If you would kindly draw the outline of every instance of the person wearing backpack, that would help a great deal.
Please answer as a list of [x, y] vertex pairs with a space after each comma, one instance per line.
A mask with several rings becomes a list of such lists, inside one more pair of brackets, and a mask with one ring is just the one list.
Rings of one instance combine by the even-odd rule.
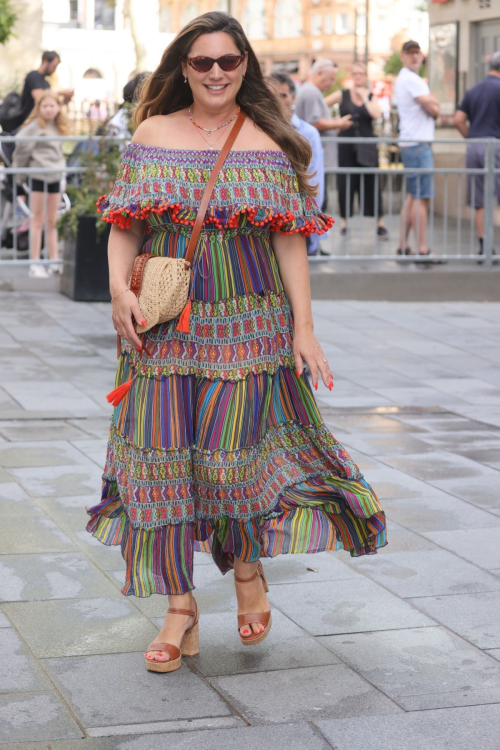
[[[30, 168], [64, 169], [65, 163], [61, 141], [50, 140], [50, 136], [66, 135], [66, 123], [56, 94], [50, 90], [42, 93], [35, 105], [33, 112], [19, 133], [24, 137], [31, 137], [47, 136], [43, 141], [21, 141], [16, 144], [13, 156], [13, 168]], [[30, 256], [33, 261], [40, 261], [42, 233], [45, 228], [47, 246], [50, 260], [58, 260], [57, 213], [60, 201], [60, 187], [61, 173], [51, 171], [45, 174], [37, 173], [31, 180], [30, 207], [32, 214], [30, 230]], [[33, 263], [30, 267], [30, 276], [45, 278], [49, 275], [43, 265]], [[51, 264], [49, 271], [53, 273], [61, 273], [61, 264]], [[26, 182], [26, 175], [18, 175], [18, 183]]]
[[[50, 89], [50, 85], [46, 78], [54, 73], [60, 62], [60, 55], [54, 51], [43, 51], [42, 60], [39, 68], [28, 73], [25, 79], [21, 96], [16, 92], [10, 92], [0, 106], [0, 125], [5, 132], [14, 132], [25, 122], [30, 115], [37, 100], [45, 90]], [[68, 89], [57, 92], [65, 104], [69, 103], [75, 91]]]

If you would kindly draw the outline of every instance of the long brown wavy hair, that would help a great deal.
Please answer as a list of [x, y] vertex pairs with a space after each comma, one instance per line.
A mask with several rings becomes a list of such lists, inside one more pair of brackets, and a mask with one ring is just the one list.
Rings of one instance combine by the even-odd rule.
[[149, 117], [160, 114], [165, 115], [187, 108], [194, 102], [190, 87], [183, 83], [181, 61], [185, 60], [195, 40], [203, 34], [222, 32], [230, 35], [239, 51], [248, 54], [247, 71], [236, 97], [237, 103], [245, 113], [257, 126], [274, 140], [289, 158], [296, 173], [301, 191], [313, 196], [317, 195], [317, 187], [309, 184], [308, 169], [312, 154], [309, 142], [297, 132], [285, 118], [278, 97], [266, 84], [257, 58], [239, 22], [227, 13], [214, 11], [203, 14], [187, 24], [166, 49], [159, 65], [144, 85], [133, 118], [134, 128]]

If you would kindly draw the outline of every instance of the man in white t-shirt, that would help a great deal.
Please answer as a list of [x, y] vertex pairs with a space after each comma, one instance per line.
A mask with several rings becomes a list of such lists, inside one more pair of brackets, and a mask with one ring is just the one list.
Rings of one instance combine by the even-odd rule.
[[[403, 45], [401, 55], [403, 66], [397, 78], [395, 88], [395, 97], [399, 115], [400, 143], [401, 156], [405, 169], [433, 169], [433, 155], [430, 143], [434, 140], [435, 121], [439, 114], [439, 102], [430, 92], [428, 85], [418, 74], [423, 58], [420, 46], [416, 41], [410, 40]], [[414, 255], [408, 245], [408, 239], [412, 227], [418, 244], [418, 255], [430, 256], [430, 251], [426, 239], [426, 232], [429, 201], [435, 194], [433, 177], [431, 173], [407, 174], [407, 196], [401, 212], [401, 240], [397, 255]], [[418, 143], [411, 139], [426, 142]]]

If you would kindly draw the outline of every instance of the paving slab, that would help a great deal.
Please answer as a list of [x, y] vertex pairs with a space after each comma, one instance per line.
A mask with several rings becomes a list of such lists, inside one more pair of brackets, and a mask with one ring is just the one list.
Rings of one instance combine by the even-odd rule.
[[387, 552], [378, 559], [368, 555], [357, 559], [351, 565], [402, 598], [423, 597], [444, 594], [472, 593], [479, 591], [494, 591], [500, 589], [499, 579], [445, 550], [437, 549], [405, 552]]
[[[105, 464], [107, 449], [107, 437], [105, 438], [93, 438], [72, 440], [72, 445], [81, 452], [81, 454], [98, 465], [102, 470]], [[113, 382], [110, 386], [113, 387]]]
[[[338, 659], [315, 639], [296, 625], [278, 610], [274, 610], [272, 615], [273, 626], [269, 635], [259, 647], [251, 649], [242, 645], [237, 634], [236, 617], [235, 611], [213, 614], [202, 614], [200, 618], [200, 654], [196, 659], [196, 668], [206, 676], [216, 676], [278, 670], [312, 666], [320, 666], [339, 663]], [[158, 618], [153, 621], [161, 628], [164, 618]]]
[[314, 667], [213, 678], [211, 681], [241, 714], [252, 723], [267, 723], [271, 724], [302, 721], [315, 717], [314, 719], [392, 713], [401, 710], [395, 704], [348, 667], [342, 664], [319, 667]]
[[[427, 538], [396, 523], [391, 518], [387, 518], [387, 533], [388, 545], [378, 550], [377, 555], [384, 556], [390, 551], [394, 552], [407, 551], [416, 551], [437, 549], [437, 546]], [[347, 564], [355, 568], [356, 562], [359, 558], [351, 558], [349, 554], [344, 551], [333, 553]]]
[[68, 531], [67, 535], [74, 544], [102, 570], [107, 571], [114, 571], [118, 570], [123, 571], [121, 586], [124, 582], [125, 563], [121, 554], [121, 549], [119, 545], [106, 545], [102, 543], [95, 537], [87, 531], [83, 530], [82, 531], [72, 532]]
[[95, 505], [98, 500], [95, 495], [46, 497], [35, 498], [36, 504], [64, 531], [84, 531], [90, 518], [86, 510], [87, 506]]
[[44, 658], [56, 656], [73, 656], [85, 654], [104, 654], [144, 650], [157, 635], [157, 629], [134, 607], [116, 591], [113, 599], [109, 596], [105, 597], [82, 599], [53, 600], [4, 604], [0, 608], [14, 624], [37, 657]]
[[436, 597], [424, 597], [411, 600], [414, 605], [439, 622], [449, 628], [480, 648], [485, 649], [500, 648], [500, 591], [488, 593], [475, 593]]
[[30, 410], [38, 410], [42, 405], [43, 409], [55, 409], [68, 412], [73, 415], [88, 414], [98, 414], [102, 409], [97, 402], [90, 398], [69, 382], [49, 381], [38, 381], [31, 381], [18, 382], [5, 382], [1, 385], [9, 395], [25, 409]]
[[74, 465], [89, 465], [89, 459], [79, 450], [68, 442], [60, 441], [40, 442], [31, 441], [27, 442], [5, 443], [0, 443], [0, 466], [11, 468], [29, 467], [31, 468]]
[[[269, 744], [276, 750], [329, 750], [331, 747], [311, 725], [305, 723], [269, 726], [243, 726], [236, 728], [215, 728], [219, 725], [228, 726], [237, 722], [234, 718], [219, 718], [217, 719], [192, 719], [188, 721], [158, 722], [157, 727], [171, 725], [173, 734], [154, 733], [154, 737], [150, 736], [157, 724], [137, 725], [144, 727], [146, 736], [132, 736], [114, 737], [85, 740], [85, 743], [74, 741], [60, 741], [51, 743], [52, 750], [76, 750], [83, 746], [84, 750], [152, 750], [152, 746], [166, 750], [192, 750], [193, 745], [203, 750], [255, 750]], [[214, 727], [204, 731], [205, 725]]]
[[4, 614], [0, 612], [0, 628], [7, 628], [11, 627], [11, 623], [10, 622]]
[[413, 627], [436, 624], [411, 606], [368, 579], [360, 578], [340, 581], [304, 584], [289, 584], [272, 587], [269, 596], [271, 603], [306, 631], [314, 635], [321, 635]]
[[500, 724], [500, 705], [485, 705], [418, 712], [378, 717], [357, 717], [353, 719], [323, 720], [317, 722], [318, 728], [336, 750], [426, 750], [470, 750], [476, 748], [483, 750], [498, 750], [498, 728]]
[[83, 738], [83, 733], [67, 709], [57, 695], [51, 693], [34, 692], [26, 694], [17, 693], [0, 695], [0, 743], [28, 742], [38, 740], [43, 737], [48, 741], [62, 739]]
[[340, 557], [336, 557], [329, 552], [312, 554], [297, 554], [281, 555], [274, 558], [267, 558], [263, 559], [266, 577], [269, 585], [285, 583], [303, 583], [338, 580], [356, 577], [356, 573]]
[[84, 465], [44, 467], [38, 468], [36, 472], [28, 468], [10, 469], [12, 476], [16, 478], [24, 489], [33, 496], [61, 496], [94, 494], [97, 499], [100, 495], [102, 480], [102, 470], [93, 463], [88, 463]]
[[418, 533], [461, 530], [482, 529], [500, 526], [500, 520], [491, 513], [445, 493], [434, 494], [431, 489], [428, 497], [407, 499], [384, 499], [384, 509], [389, 518]]
[[57, 658], [44, 660], [43, 664], [63, 695], [69, 702], [87, 728], [195, 718], [227, 716], [232, 714], [230, 708], [206, 682], [189, 670], [186, 665], [176, 672], [169, 674], [167, 681], [164, 674], [148, 672], [144, 664], [144, 649], [136, 653], [123, 653], [71, 658]]
[[12, 628], [0, 628], [0, 694], [7, 693], [43, 691], [50, 691], [52, 686], [17, 634]]
[[74, 426], [83, 431], [89, 436], [97, 438], [107, 439], [110, 429], [110, 415], [104, 415], [101, 417], [87, 417], [84, 419], [69, 419], [67, 423]]
[[[21, 487], [17, 482], [13, 481], [12, 475], [5, 472], [5, 482], [0, 482], [0, 511], [2, 518], [7, 515], [11, 516], [18, 515], [30, 516], [33, 512], [37, 513], [39, 512], [31, 498]], [[2, 469], [0, 469], [0, 480], [2, 475]]]
[[62, 553], [15, 555], [0, 555], [0, 601], [7, 602], [78, 598], [116, 595], [115, 588], [105, 575], [96, 569], [83, 555], [76, 552]]
[[8, 440], [12, 442], [23, 442], [27, 440], [40, 442], [43, 441], [54, 441], [78, 439], [86, 436], [74, 423], [72, 424], [67, 421], [57, 420], [24, 420], [0, 423], [0, 433]]
[[55, 525], [53, 521], [43, 514], [37, 507], [30, 509], [29, 515], [24, 514], [5, 515], [0, 526], [0, 553], [4, 554], [33, 553], [56, 552], [73, 551], [73, 546], [68, 537]]
[[332, 636], [321, 638], [321, 642], [329, 647], [348, 664], [407, 711], [500, 702], [500, 663], [442, 627], [432, 627]]
[[486, 570], [498, 568], [500, 564], [500, 534], [495, 521], [499, 517], [494, 517], [488, 528], [484, 527], [477, 529], [426, 532], [426, 536], [440, 546], [445, 548], [465, 559]]
[[423, 461], [421, 455], [402, 455], [384, 456], [384, 462], [393, 467], [410, 475], [433, 484], [448, 480], [467, 479], [486, 476], [491, 476], [492, 470], [482, 466], [462, 456], [445, 451], [435, 449], [430, 460]]

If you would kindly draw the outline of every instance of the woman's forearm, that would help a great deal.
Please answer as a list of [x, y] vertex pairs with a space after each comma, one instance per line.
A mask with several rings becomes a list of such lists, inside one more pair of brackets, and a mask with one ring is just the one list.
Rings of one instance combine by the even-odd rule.
[[277, 260], [284, 288], [291, 305], [293, 311], [295, 331], [302, 330], [313, 330], [313, 322], [311, 306], [311, 299], [309, 269], [305, 238], [298, 233], [290, 235], [281, 235], [277, 232], [272, 234], [272, 244]]
[[141, 248], [143, 232], [143, 222], [132, 219], [131, 228], [125, 230], [113, 225], [111, 229], [108, 245], [108, 255], [110, 287], [111, 297], [115, 296], [125, 289], [128, 283], [132, 270], [135, 259]]

